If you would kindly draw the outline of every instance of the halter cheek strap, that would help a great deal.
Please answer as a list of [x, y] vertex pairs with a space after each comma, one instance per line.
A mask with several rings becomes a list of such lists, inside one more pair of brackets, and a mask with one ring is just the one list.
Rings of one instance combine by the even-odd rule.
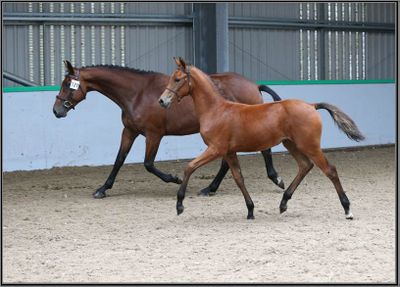
[[188, 66], [188, 71], [186, 72], [188, 81], [189, 89], [189, 94], [187, 95], [191, 96], [192, 92], [192, 87], [190, 77], [191, 76], [190, 71], [190, 66]]
[[[187, 71], [182, 69], [182, 71], [186, 74], [186, 78], [188, 83], [189, 89], [188, 95], [191, 96], [192, 92], [192, 86], [190, 76], [191, 76], [190, 71], [190, 66], [188, 66], [188, 70]], [[177, 98], [178, 102], [180, 102], [182, 98], [183, 97], [178, 96], [177, 92], [171, 89], [167, 88], [167, 90], [168, 90], [174, 94]], [[180, 89], [181, 87], [180, 85], [176, 90]]]

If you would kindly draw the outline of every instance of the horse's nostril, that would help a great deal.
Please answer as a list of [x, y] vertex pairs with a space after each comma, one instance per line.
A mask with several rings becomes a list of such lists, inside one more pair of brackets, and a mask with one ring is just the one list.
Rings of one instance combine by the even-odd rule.
[[53, 112], [57, 119], [58, 118], [63, 117], [62, 115], [58, 113], [54, 108], [53, 111]]
[[164, 103], [165, 102], [161, 99], [159, 99], [159, 102], [162, 106]]

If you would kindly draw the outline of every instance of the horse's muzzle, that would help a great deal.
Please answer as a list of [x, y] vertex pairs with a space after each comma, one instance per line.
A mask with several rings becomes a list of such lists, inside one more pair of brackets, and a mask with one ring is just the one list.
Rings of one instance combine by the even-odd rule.
[[173, 96], [175, 95], [170, 95], [170, 92], [166, 90], [160, 97], [159, 100], [159, 104], [164, 108], [169, 108], [173, 100]]
[[164, 100], [160, 98], [159, 100], [159, 104], [164, 108], [168, 108], [170, 104], [168, 104], [165, 102], [164, 101]]
[[62, 113], [55, 111], [57, 110], [53, 108], [53, 112], [57, 119], [58, 118], [62, 118], [66, 117], [67, 113], [65, 112], [60, 112]]

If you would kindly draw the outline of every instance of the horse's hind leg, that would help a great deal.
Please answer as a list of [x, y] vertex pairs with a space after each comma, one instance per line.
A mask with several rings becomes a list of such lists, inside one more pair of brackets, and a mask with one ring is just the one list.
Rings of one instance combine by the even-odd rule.
[[254, 215], [253, 212], [254, 208], [254, 204], [244, 184], [244, 180], [242, 175], [241, 172], [239, 162], [236, 154], [234, 153], [226, 156], [225, 158], [231, 170], [233, 176], [236, 183], [240, 189], [244, 197], [248, 211], [247, 219], [254, 219]]
[[268, 149], [260, 152], [262, 153], [264, 159], [268, 176], [268, 178], [272, 181], [278, 186], [283, 189], [284, 189], [284, 183], [282, 179], [278, 175], [273, 165], [273, 163], [271, 153], [271, 149]]
[[112, 170], [104, 185], [99, 188], [93, 193], [93, 197], [98, 199], [106, 197], [106, 190], [112, 188], [113, 184], [118, 173], [126, 158], [126, 157], [130, 150], [134, 141], [138, 135], [137, 133], [133, 133], [126, 128], [124, 128], [122, 134], [120, 147], [117, 156]]
[[295, 159], [297, 163], [299, 168], [298, 173], [292, 182], [284, 193], [280, 205], [280, 213], [286, 212], [287, 208], [287, 202], [292, 196], [294, 192], [298, 186], [307, 174], [312, 168], [313, 164], [306, 155], [303, 154], [296, 146], [293, 142], [288, 140], [284, 140], [283, 145], [287, 148], [290, 153]]
[[215, 195], [215, 193], [226, 174], [229, 169], [229, 166], [225, 160], [222, 160], [220, 169], [217, 174], [216, 176], [210, 184], [209, 186], [203, 189], [199, 192], [199, 195], [210, 196]]
[[160, 135], [150, 134], [146, 134], [146, 148], [144, 164], [145, 167], [148, 172], [152, 173], [158, 177], [165, 182], [171, 182], [179, 184], [183, 181], [182, 180], [176, 176], [170, 175], [172, 174], [167, 174], [161, 171], [154, 166], [154, 162], [159, 146], [161, 140], [161, 136]]
[[353, 219], [353, 215], [350, 210], [350, 202], [343, 189], [335, 166], [329, 163], [325, 156], [320, 148], [317, 149], [308, 155], [313, 161], [331, 181], [334, 185], [340, 200], [345, 212], [346, 219]]

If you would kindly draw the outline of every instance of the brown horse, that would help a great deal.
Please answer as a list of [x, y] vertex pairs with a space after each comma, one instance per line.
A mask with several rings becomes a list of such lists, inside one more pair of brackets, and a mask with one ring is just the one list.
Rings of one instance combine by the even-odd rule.
[[236, 152], [252, 152], [270, 148], [282, 142], [298, 163], [299, 170], [297, 175], [284, 193], [280, 206], [280, 213], [286, 211], [288, 201], [301, 181], [312, 168], [314, 162], [334, 184], [347, 219], [353, 218], [350, 208], [350, 203], [342, 187], [335, 167], [328, 162], [320, 147], [322, 124], [319, 113], [315, 110], [325, 109], [329, 112], [340, 129], [351, 139], [358, 141], [364, 139], [353, 121], [336, 107], [325, 103], [309, 104], [299, 100], [287, 100], [271, 103], [256, 105], [248, 105], [227, 101], [219, 95], [218, 91], [209, 77], [200, 70], [192, 66], [187, 66], [183, 59], [175, 59], [178, 68], [172, 75], [166, 89], [159, 99], [159, 103], [167, 109], [175, 98], [179, 101], [188, 95], [192, 96], [196, 113], [200, 123], [200, 134], [208, 147], [206, 151], [188, 164], [184, 172], [184, 178], [177, 195], [177, 209], [178, 215], [184, 211], [183, 200], [190, 175], [199, 167], [217, 158], [221, 157], [227, 161], [236, 182], [244, 196], [248, 211], [247, 219], [253, 219], [254, 204], [245, 187]]
[[[64, 61], [66, 71], [66, 75], [62, 83], [60, 92], [54, 104], [53, 111], [57, 118], [65, 117], [68, 111], [72, 109], [85, 98], [87, 93], [91, 91], [97, 91], [114, 101], [122, 109], [122, 121], [124, 126], [119, 150], [112, 170], [104, 185], [93, 193], [94, 198], [102, 198], [106, 196], [106, 190], [112, 188], [115, 178], [125, 159], [136, 137], [140, 134], [146, 137], [146, 148], [144, 164], [146, 170], [154, 174], [166, 182], [182, 183], [179, 178], [170, 174], [166, 174], [154, 167], [154, 162], [162, 137], [166, 135], [187, 135], [199, 132], [199, 124], [194, 112], [193, 101], [188, 98], [179, 105], [167, 111], [159, 106], [157, 102], [158, 98], [165, 89], [170, 78], [166, 75], [154, 72], [149, 72], [115, 66], [95, 66], [79, 68], [74, 68], [68, 61]], [[232, 73], [213, 74], [211, 77], [226, 99], [251, 104], [259, 104], [263, 102], [260, 91], [265, 91], [271, 94], [274, 100], [280, 100], [279, 96], [272, 90], [266, 86], [258, 86], [242, 76]], [[284, 184], [273, 167], [270, 148], [262, 152], [266, 165], [268, 176], [274, 183], [284, 189]], [[209, 186], [202, 190], [200, 194], [209, 195], [214, 194], [229, 168], [226, 162], [222, 161], [221, 167], [216, 177]]]

